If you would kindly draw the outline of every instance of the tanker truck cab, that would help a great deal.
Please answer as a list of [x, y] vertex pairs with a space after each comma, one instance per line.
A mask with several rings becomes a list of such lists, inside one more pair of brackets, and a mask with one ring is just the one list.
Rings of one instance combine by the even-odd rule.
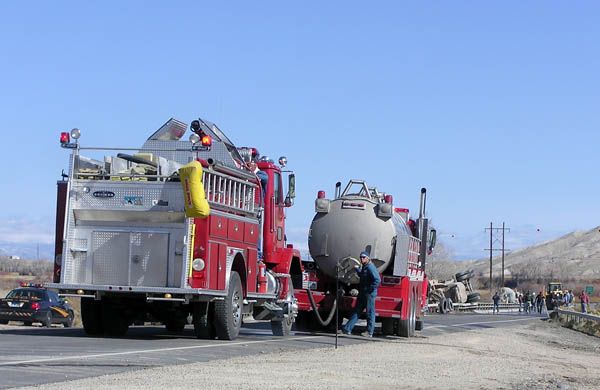
[[[394, 334], [408, 337], [422, 327], [422, 309], [425, 304], [423, 289], [426, 284], [425, 268], [427, 253], [433, 242], [428, 240], [428, 228], [425, 216], [425, 188], [421, 193], [421, 209], [413, 231], [407, 224], [409, 220], [408, 209], [394, 207], [392, 195], [381, 192], [375, 187], [371, 187], [363, 180], [352, 179], [342, 190], [341, 182], [336, 184], [333, 199], [327, 199], [325, 191], [318, 191], [315, 203], [315, 216], [311, 224], [308, 241], [309, 251], [314, 262], [304, 261], [303, 287], [296, 290], [299, 305], [298, 324], [309, 329], [336, 329], [341, 323], [332, 322], [337, 307], [342, 317], [349, 318], [357, 302], [358, 288], [355, 267], [361, 265], [357, 255], [365, 250], [380, 274], [382, 280], [375, 302], [376, 320], [381, 323], [381, 332], [385, 335]], [[335, 292], [339, 288], [339, 297]]]
[[[82, 297], [82, 320], [86, 333], [96, 335], [123, 336], [131, 324], [147, 321], [164, 323], [168, 331], [181, 332], [190, 318], [198, 338], [234, 340], [239, 333], [244, 316], [254, 315], [256, 319], [271, 321], [274, 335], [288, 334], [296, 314], [295, 299], [291, 288], [290, 267], [295, 257], [300, 264], [299, 252], [285, 245], [284, 200], [282, 194], [281, 168], [267, 160], [262, 166], [269, 179], [265, 191], [268, 198], [265, 206], [261, 205], [262, 191], [260, 178], [243, 166], [248, 157], [248, 150], [236, 147], [215, 124], [201, 119], [191, 121], [189, 141], [181, 139], [189, 127], [183, 122], [171, 118], [137, 148], [104, 148], [83, 146], [78, 142], [82, 132], [76, 129], [60, 134], [61, 146], [71, 152], [67, 180], [59, 182], [58, 191], [55, 283], [47, 284], [62, 295]], [[84, 157], [81, 152], [100, 151], [112, 153], [99, 158]], [[264, 239], [264, 261], [259, 260], [259, 235]]]

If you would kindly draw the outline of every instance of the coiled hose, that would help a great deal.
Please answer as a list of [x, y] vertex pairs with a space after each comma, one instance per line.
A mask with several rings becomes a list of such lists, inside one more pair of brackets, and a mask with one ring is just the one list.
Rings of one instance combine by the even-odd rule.
[[323, 320], [319, 312], [313, 297], [312, 295], [312, 291], [310, 289], [306, 289], [309, 300], [312, 308], [320, 325], [324, 327], [328, 326], [334, 317], [336, 312], [337, 304], [338, 297], [334, 300], [332, 308], [326, 320]]

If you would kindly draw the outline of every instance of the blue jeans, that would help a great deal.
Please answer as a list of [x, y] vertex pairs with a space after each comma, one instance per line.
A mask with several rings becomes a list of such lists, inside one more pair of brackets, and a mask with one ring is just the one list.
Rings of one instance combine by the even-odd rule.
[[345, 325], [343, 329], [344, 332], [351, 332], [363, 311], [366, 307], [367, 326], [367, 330], [370, 335], [373, 335], [374, 331], [375, 323], [375, 298], [377, 294], [376, 290], [371, 293], [362, 292], [359, 296], [357, 305], [352, 315], [348, 321]]

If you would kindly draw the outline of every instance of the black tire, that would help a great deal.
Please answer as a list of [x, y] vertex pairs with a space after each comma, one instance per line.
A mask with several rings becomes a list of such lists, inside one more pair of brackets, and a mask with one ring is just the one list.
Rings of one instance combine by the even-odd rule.
[[112, 304], [109, 302], [102, 302], [102, 321], [105, 334], [110, 337], [121, 337], [125, 335], [128, 331], [129, 323], [121, 308]]
[[469, 270], [467, 271], [466, 271], [455, 274], [455, 278], [457, 282], [462, 282], [466, 280], [470, 279], [474, 277], [474, 272], [473, 270]]
[[24, 326], [32, 326], [32, 322], [30, 321], [24, 321]]
[[4, 325], [8, 324], [9, 321], [7, 320], [0, 320], [0, 324]]
[[479, 301], [480, 301], [481, 297], [480, 293], [474, 292], [476, 293], [471, 293], [467, 295], [467, 299], [466, 302], [469, 303], [475, 303]]
[[52, 314], [51, 310], [48, 310], [42, 322], [42, 325], [45, 327], [50, 328], [52, 325]]
[[447, 309], [447, 303], [445, 299], [444, 299], [440, 301], [438, 305], [439, 311], [442, 314], [446, 314], [448, 310]]
[[73, 326], [74, 318], [74, 313], [71, 311], [70, 311], [67, 317], [65, 323], [64, 321], [63, 325], [65, 328], [69, 328]]
[[453, 303], [452, 299], [451, 298], [447, 298], [446, 300], [448, 311], [449, 312], [454, 310]]
[[224, 300], [215, 302], [215, 318], [214, 322], [216, 330], [217, 336], [221, 340], [234, 340], [239, 334], [242, 322], [243, 291], [240, 277], [236, 271], [232, 271], [229, 283], [228, 293]]
[[100, 301], [96, 301], [92, 298], [81, 298], [81, 313], [82, 321], [85, 333], [89, 335], [98, 335], [103, 334], [104, 330], [102, 318], [102, 307]]
[[392, 318], [382, 318], [381, 321], [382, 326], [381, 324], [382, 333], [384, 336], [387, 335], [394, 335], [394, 319]]
[[181, 333], [185, 328], [186, 323], [186, 319], [182, 318], [175, 318], [173, 319], [167, 320], [165, 323], [166, 330], [169, 332], [177, 333]]
[[215, 339], [216, 335], [215, 328], [213, 324], [214, 312], [214, 306], [209, 303], [203, 302], [198, 302], [193, 304], [192, 311], [193, 309], [193, 319], [194, 331], [197, 338], [202, 339]]
[[272, 332], [274, 336], [279, 336], [286, 337], [290, 336], [292, 327], [294, 322], [293, 317], [289, 315], [280, 321], [271, 320], [271, 326]]
[[414, 334], [416, 326], [416, 300], [414, 294], [412, 294], [412, 298], [410, 303], [410, 307], [407, 319], [402, 319], [398, 320], [397, 335], [403, 337], [414, 337]]
[[418, 331], [422, 331], [424, 326], [424, 321], [421, 319], [417, 319], [415, 323], [415, 330]]

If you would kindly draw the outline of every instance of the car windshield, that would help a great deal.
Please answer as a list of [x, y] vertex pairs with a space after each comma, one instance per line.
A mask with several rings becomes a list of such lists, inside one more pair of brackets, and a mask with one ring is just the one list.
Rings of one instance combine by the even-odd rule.
[[20, 299], [44, 300], [45, 296], [44, 292], [39, 290], [23, 289], [15, 289], [8, 293], [7, 298]]

